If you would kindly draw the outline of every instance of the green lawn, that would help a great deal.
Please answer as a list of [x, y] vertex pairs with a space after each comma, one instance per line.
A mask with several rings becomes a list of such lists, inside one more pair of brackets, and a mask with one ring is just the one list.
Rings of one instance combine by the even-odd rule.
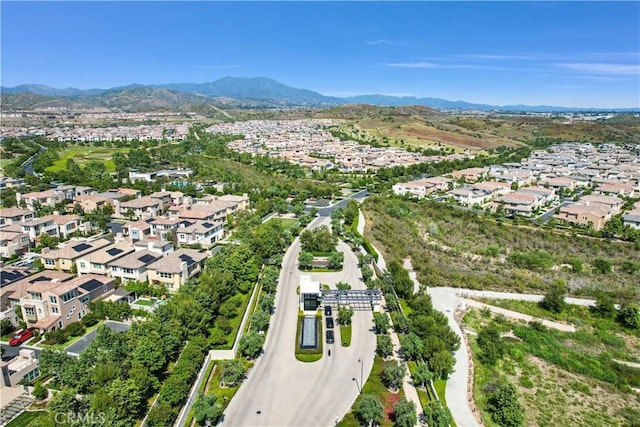
[[37, 420], [42, 423], [47, 417], [47, 411], [26, 411], [21, 414], [16, 418], [6, 425], [9, 427], [26, 427], [30, 425]]
[[150, 300], [146, 299], [139, 299], [134, 302], [134, 303], [138, 305], [145, 306], [153, 306], [154, 304], [154, 302]]
[[352, 325], [351, 324], [347, 325], [340, 325], [341, 345], [344, 347], [349, 347], [351, 342], [352, 332]]
[[298, 222], [298, 220], [293, 218], [280, 218], [274, 217], [269, 220], [271, 221], [276, 221], [280, 222], [282, 226], [285, 230], [289, 228]]
[[68, 159], [72, 158], [80, 164], [86, 163], [92, 161], [96, 161], [103, 162], [109, 172], [115, 172], [115, 164], [112, 159], [113, 152], [128, 152], [129, 148], [100, 147], [90, 146], [82, 146], [80, 147], [73, 147], [63, 151], [60, 154], [60, 158], [45, 170], [47, 171], [54, 172], [64, 170]]
[[318, 346], [314, 349], [304, 349], [300, 348], [302, 329], [302, 320], [304, 317], [303, 313], [298, 315], [296, 336], [295, 351], [295, 355], [296, 359], [305, 362], [314, 362], [321, 359], [323, 355], [323, 346], [324, 338], [322, 321], [320, 321], [321, 315], [316, 314], [317, 326], [318, 324], [317, 335], [317, 340]]

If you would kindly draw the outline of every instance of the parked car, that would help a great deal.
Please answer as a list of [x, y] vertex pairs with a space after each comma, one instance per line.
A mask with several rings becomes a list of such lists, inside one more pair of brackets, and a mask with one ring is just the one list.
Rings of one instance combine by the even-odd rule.
[[332, 317], [327, 317], [326, 320], [326, 328], [329, 329], [333, 329], [334, 327], [334, 321]]
[[327, 330], [326, 333], [326, 340], [327, 344], [333, 344], [335, 339], [334, 336], [334, 331], [330, 330]]
[[29, 328], [31, 329], [26, 329], [18, 333], [9, 341], [9, 345], [12, 346], [17, 346], [25, 342], [34, 336], [33, 332], [34, 328]]
[[326, 316], [331, 316], [332, 314], [332, 309], [330, 305], [326, 305], [324, 308], [325, 317]]

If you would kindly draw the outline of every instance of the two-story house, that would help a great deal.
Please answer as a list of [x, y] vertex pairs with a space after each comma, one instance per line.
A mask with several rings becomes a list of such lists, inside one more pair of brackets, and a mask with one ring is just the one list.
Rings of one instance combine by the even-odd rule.
[[202, 253], [196, 250], [188, 249], [179, 249], [169, 255], [153, 263], [147, 267], [148, 280], [151, 285], [165, 285], [170, 292], [177, 292], [180, 287], [189, 279], [197, 275], [203, 270], [205, 261], [207, 257], [206, 253]]
[[111, 269], [109, 265], [116, 260], [135, 251], [133, 244], [127, 241], [120, 242], [111, 244], [93, 252], [87, 254], [79, 258], [75, 261], [78, 275], [89, 274], [94, 274], [107, 275], [111, 273]]
[[35, 219], [35, 212], [31, 210], [23, 209], [13, 207], [11, 208], [6, 208], [0, 209], [0, 226], [18, 224], [26, 222]]
[[215, 242], [222, 239], [224, 235], [223, 223], [219, 221], [203, 221], [195, 220], [191, 221], [187, 220], [183, 220], [180, 224], [176, 231], [176, 240], [179, 245], [200, 245], [206, 248]]
[[93, 252], [112, 244], [111, 240], [104, 238], [91, 241], [79, 240], [73, 239], [60, 248], [51, 250], [44, 248], [41, 254], [41, 259], [45, 269], [52, 269], [66, 271], [71, 271], [76, 264], [77, 260]]
[[148, 196], [146, 196], [120, 203], [120, 215], [124, 217], [131, 217], [137, 219], [142, 219], [154, 217], [158, 215], [162, 209], [162, 202], [157, 199], [152, 198]]
[[119, 278], [123, 284], [132, 281], [136, 281], [147, 282], [147, 267], [154, 262], [164, 257], [160, 254], [145, 249], [140, 251], [136, 251], [109, 263], [112, 278]]

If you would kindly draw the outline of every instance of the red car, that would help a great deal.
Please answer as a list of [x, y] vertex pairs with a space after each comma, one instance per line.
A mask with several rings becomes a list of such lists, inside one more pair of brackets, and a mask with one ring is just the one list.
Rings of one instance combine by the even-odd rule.
[[27, 329], [18, 333], [9, 341], [9, 345], [12, 346], [16, 346], [21, 344], [33, 337], [33, 329]]

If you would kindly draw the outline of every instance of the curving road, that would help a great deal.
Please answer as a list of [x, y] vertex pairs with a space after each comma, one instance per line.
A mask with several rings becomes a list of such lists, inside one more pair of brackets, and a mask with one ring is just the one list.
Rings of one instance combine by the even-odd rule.
[[[257, 361], [249, 376], [238, 391], [225, 411], [221, 424], [225, 426], [332, 426], [345, 415], [357, 397], [362, 377], [365, 382], [372, 368], [376, 344], [375, 336], [370, 330], [372, 326], [372, 312], [355, 312], [353, 319], [353, 329], [351, 346], [345, 348], [340, 346], [339, 331], [336, 327], [336, 344], [324, 344], [325, 354], [321, 360], [313, 363], [303, 363], [294, 358], [297, 315], [299, 305], [296, 290], [301, 276], [296, 263], [301, 244], [297, 238], [285, 254], [276, 299], [276, 310], [272, 318], [264, 349], [264, 353]], [[331, 286], [339, 281], [346, 281], [355, 289], [365, 289], [357, 264], [357, 258], [345, 243], [339, 242], [339, 249], [345, 253], [344, 270], [336, 273], [312, 273], [312, 279]], [[321, 217], [313, 221], [308, 227], [312, 228], [330, 222], [329, 218]], [[331, 349], [332, 356], [327, 356], [327, 348]]]

